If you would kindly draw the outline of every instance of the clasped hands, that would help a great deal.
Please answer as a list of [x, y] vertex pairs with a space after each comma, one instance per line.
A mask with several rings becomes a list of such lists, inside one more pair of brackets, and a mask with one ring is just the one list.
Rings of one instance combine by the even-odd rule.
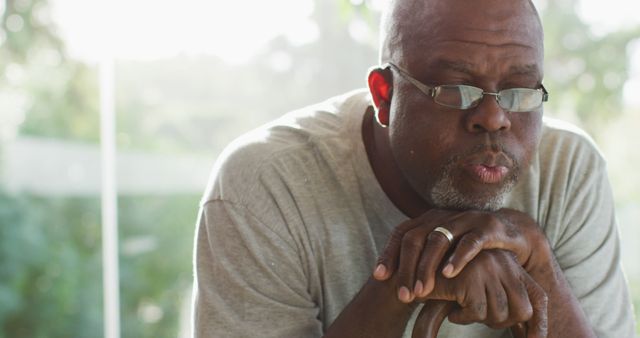
[[[549, 250], [546, 238], [535, 222], [527, 214], [505, 208], [495, 212], [469, 211], [456, 211], [432, 209], [421, 216], [398, 225], [393, 231], [373, 273], [375, 279], [395, 284], [399, 300], [405, 303], [422, 302], [432, 299], [450, 301], [456, 303], [448, 318], [450, 322], [460, 324], [479, 322], [496, 329], [500, 329], [525, 324], [527, 338], [547, 336], [547, 297], [545, 292], [531, 275], [538, 264], [544, 264], [535, 252], [539, 250]], [[439, 231], [433, 231], [438, 227], [445, 227], [453, 236], [453, 241]]]

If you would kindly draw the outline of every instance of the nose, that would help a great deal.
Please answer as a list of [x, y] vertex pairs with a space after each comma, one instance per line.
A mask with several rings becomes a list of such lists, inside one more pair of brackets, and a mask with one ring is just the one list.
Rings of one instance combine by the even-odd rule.
[[477, 107], [473, 108], [467, 113], [467, 117], [465, 122], [467, 130], [472, 133], [505, 131], [510, 129], [511, 123], [509, 116], [509, 113], [499, 106], [496, 96], [492, 93], [486, 93]]

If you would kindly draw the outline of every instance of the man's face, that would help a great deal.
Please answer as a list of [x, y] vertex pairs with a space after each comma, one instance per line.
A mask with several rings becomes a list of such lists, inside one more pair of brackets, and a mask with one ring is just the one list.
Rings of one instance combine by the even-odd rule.
[[[499, 106], [494, 96], [486, 95], [477, 107], [466, 110], [447, 108], [436, 103], [392, 69], [393, 95], [391, 100], [389, 133], [391, 148], [397, 164], [413, 188], [433, 206], [441, 208], [495, 210], [502, 206], [503, 197], [515, 184], [523, 169], [528, 167], [540, 139], [542, 108], [529, 112], [507, 112]], [[495, 92], [510, 88], [539, 88], [542, 80], [542, 39], [539, 24], [531, 9], [522, 1], [494, 1], [471, 2], [465, 1], [439, 1], [445, 5], [432, 5], [428, 15], [418, 18], [409, 12], [397, 38], [398, 51], [392, 54], [391, 60], [406, 70], [415, 78], [431, 86], [464, 84], [481, 88], [486, 92]]]

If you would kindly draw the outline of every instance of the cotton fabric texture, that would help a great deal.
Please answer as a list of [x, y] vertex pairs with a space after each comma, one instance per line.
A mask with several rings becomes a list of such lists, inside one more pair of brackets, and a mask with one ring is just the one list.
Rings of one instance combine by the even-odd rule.
[[[364, 113], [371, 101], [367, 93], [361, 89], [288, 114], [280, 119], [246, 134], [229, 145], [217, 161], [201, 204], [195, 243], [194, 329], [196, 337], [320, 337], [368, 279], [392, 228], [408, 218], [386, 197], [369, 164], [363, 143], [361, 129]], [[634, 337], [634, 327], [629, 296], [620, 263], [619, 241], [605, 162], [590, 139], [581, 130], [562, 122], [545, 119], [540, 146], [530, 168], [524, 171], [518, 184], [508, 197], [506, 206], [525, 212], [534, 218], [543, 229], [550, 242], [558, 262], [599, 337]], [[458, 326], [445, 321], [438, 337], [510, 337], [509, 330], [493, 330], [481, 324]], [[410, 338], [412, 322], [403, 335]]]

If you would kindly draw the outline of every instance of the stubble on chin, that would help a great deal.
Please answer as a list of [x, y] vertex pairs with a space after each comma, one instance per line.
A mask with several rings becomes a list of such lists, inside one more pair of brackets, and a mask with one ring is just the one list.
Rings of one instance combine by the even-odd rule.
[[468, 210], [495, 211], [501, 209], [504, 205], [508, 194], [515, 186], [518, 180], [519, 167], [517, 165], [512, 169], [512, 173], [506, 178], [497, 191], [479, 195], [474, 195], [462, 192], [457, 188], [456, 183], [452, 174], [454, 171], [455, 161], [451, 160], [445, 167], [430, 192], [430, 200], [434, 207], [441, 209]]

